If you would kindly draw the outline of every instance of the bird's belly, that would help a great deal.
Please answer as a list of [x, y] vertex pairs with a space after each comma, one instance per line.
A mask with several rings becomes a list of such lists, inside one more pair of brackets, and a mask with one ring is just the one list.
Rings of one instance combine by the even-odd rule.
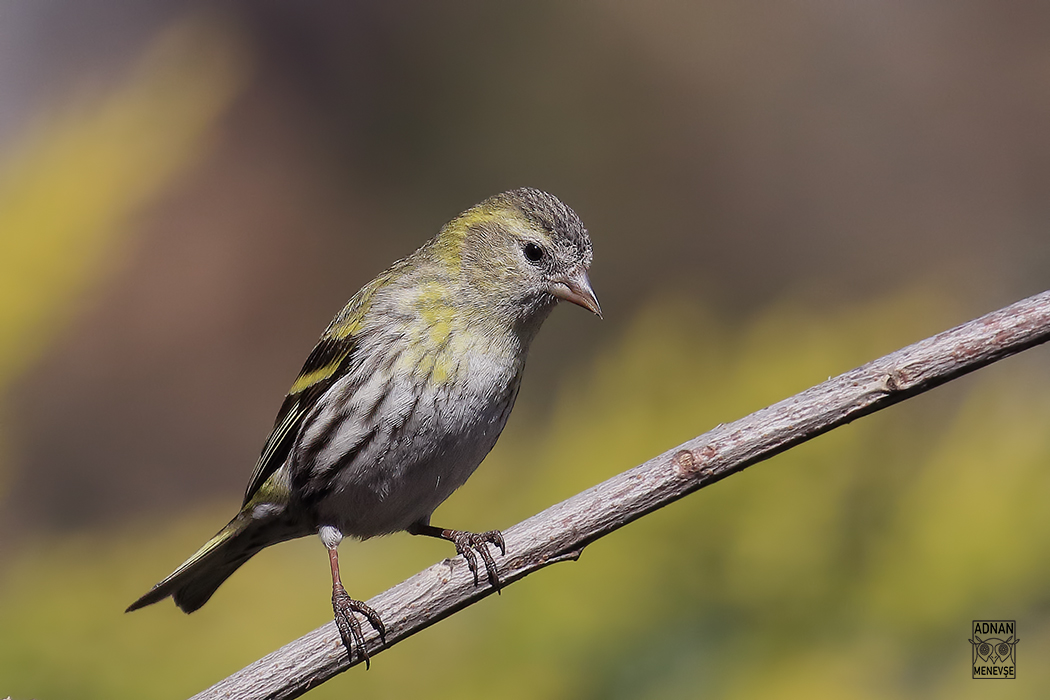
[[[493, 378], [496, 382], [475, 373], [472, 381], [451, 388], [446, 385], [418, 391], [418, 383], [401, 382], [391, 385], [386, 398], [380, 402], [366, 436], [349, 460], [330, 460], [336, 465], [326, 470], [324, 488], [317, 503], [318, 525], [333, 525], [345, 535], [363, 538], [404, 530], [414, 523], [428, 520], [431, 513], [469, 477], [494, 445], [507, 419], [517, 391], [517, 376]], [[362, 425], [348, 417], [338, 429], [350, 433], [362, 434]]]

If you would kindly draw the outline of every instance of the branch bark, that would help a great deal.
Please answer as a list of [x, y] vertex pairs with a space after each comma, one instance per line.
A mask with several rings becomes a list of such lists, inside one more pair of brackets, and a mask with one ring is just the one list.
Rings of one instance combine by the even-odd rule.
[[[1049, 290], [882, 357], [732, 423], [719, 426], [636, 467], [611, 478], [504, 531], [508, 555], [497, 561], [501, 579], [506, 586], [552, 563], [577, 558], [586, 545], [675, 500], [846, 423], [926, 391], [989, 364], [1050, 340], [1050, 294]], [[199, 694], [193, 700], [225, 698], [282, 700], [299, 696], [351, 666], [333, 621], [277, 650]], [[486, 581], [477, 588], [461, 556], [432, 566], [368, 601], [387, 624], [387, 648], [493, 593]], [[365, 641], [373, 657], [384, 649], [371, 629]]]

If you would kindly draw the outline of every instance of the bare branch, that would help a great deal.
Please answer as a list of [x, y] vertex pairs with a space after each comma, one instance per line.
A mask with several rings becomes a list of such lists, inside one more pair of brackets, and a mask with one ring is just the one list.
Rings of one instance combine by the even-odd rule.
[[[917, 343], [834, 378], [744, 418], [716, 428], [519, 523], [504, 532], [508, 555], [498, 562], [501, 579], [508, 585], [552, 563], [577, 558], [586, 545], [646, 514], [743, 469], [855, 419], [894, 404], [1050, 339], [1050, 290]], [[333, 622], [327, 624], [252, 664], [196, 696], [194, 700], [222, 698], [251, 699], [293, 699], [351, 666]], [[386, 622], [388, 647], [492, 593], [486, 582], [477, 588], [461, 557], [438, 563], [368, 601]], [[374, 632], [365, 640], [372, 657], [382, 651]]]

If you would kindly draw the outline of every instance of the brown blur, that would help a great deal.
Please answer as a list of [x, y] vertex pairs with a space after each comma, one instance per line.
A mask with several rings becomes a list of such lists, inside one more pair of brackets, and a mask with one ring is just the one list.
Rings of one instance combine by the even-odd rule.
[[[17, 183], [48, 147], [116, 104], [135, 105], [152, 83], [148, 56], [173, 32], [182, 37], [169, 55], [171, 106], [141, 121], [143, 143], [164, 142], [189, 100], [203, 105], [177, 148], [129, 162], [124, 189], [155, 162], [171, 163], [132, 199], [106, 190], [116, 203], [81, 252], [58, 248], [82, 263], [64, 292], [20, 326], [17, 359], [0, 366], [0, 565], [37, 541], [172, 521], [219, 504], [233, 512], [283, 394], [327, 321], [364, 282], [431, 236], [453, 214], [489, 195], [522, 184], [550, 190], [579, 212], [594, 240], [593, 281], [606, 321], [564, 307], [554, 314], [534, 348], [516, 416], [524, 426], [545, 425], [544, 416], [653, 304], [698, 304], [725, 322], [729, 334], [782, 302], [829, 314], [917, 288], [951, 309], [927, 324], [886, 322], [916, 329], [902, 344], [1045, 288], [1050, 269], [1050, 4], [1010, 2], [601, 2], [512, 4], [479, 2], [232, 2], [217, 11], [192, 2], [16, 1], [0, 9], [0, 164], [0, 183]], [[1, 272], [33, 230], [0, 227]], [[848, 361], [859, 363], [893, 347], [873, 343]], [[191, 551], [160, 556], [158, 579]], [[119, 151], [136, 127], [120, 127], [111, 143]], [[70, 169], [89, 184], [97, 168]], [[740, 417], [729, 411], [712, 415], [713, 423]], [[1046, 354], [1027, 366], [1045, 372]], [[850, 367], [816, 367], [824, 376]]]

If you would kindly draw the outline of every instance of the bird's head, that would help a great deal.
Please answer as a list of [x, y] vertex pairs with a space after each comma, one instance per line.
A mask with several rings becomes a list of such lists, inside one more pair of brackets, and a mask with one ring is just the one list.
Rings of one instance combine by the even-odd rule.
[[446, 225], [437, 239], [443, 245], [454, 251], [463, 300], [476, 307], [486, 308], [506, 319], [529, 326], [546, 316], [559, 299], [573, 302], [601, 317], [601, 309], [587, 277], [593, 254], [587, 231], [574, 211], [552, 195], [533, 188], [520, 188], [494, 196], [467, 210]]

